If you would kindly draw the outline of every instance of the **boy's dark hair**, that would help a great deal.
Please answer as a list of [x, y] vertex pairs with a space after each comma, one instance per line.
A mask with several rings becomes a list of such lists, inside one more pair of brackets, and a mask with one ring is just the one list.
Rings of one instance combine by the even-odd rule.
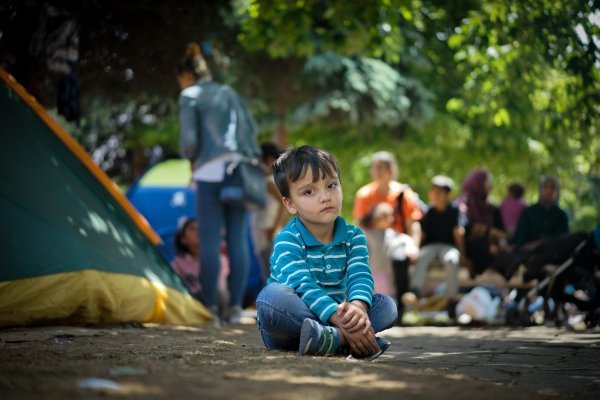
[[508, 190], [508, 191], [513, 197], [518, 199], [523, 197], [525, 190], [524, 186], [522, 184], [518, 183], [513, 183], [509, 185]]
[[282, 153], [281, 149], [275, 144], [271, 142], [265, 142], [267, 143], [262, 143], [260, 146], [262, 154], [262, 161], [266, 161], [267, 157], [272, 157], [275, 161]]
[[317, 182], [320, 179], [333, 178], [336, 174], [341, 183], [340, 169], [339, 165], [335, 157], [330, 153], [322, 149], [307, 145], [296, 148], [290, 147], [273, 163], [273, 174], [276, 185], [282, 197], [289, 197], [289, 185], [305, 176], [310, 167], [312, 174], [313, 182]]

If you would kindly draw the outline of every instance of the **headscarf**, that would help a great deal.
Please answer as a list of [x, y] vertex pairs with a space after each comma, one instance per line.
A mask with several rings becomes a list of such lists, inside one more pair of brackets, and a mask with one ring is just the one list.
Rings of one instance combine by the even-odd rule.
[[485, 189], [485, 186], [490, 174], [488, 170], [484, 168], [478, 168], [469, 173], [462, 183], [462, 195], [457, 199], [457, 203], [461, 212], [466, 215], [470, 224], [477, 223], [481, 223], [492, 228], [494, 221], [494, 206], [488, 200], [488, 196]]
[[[538, 189], [538, 200], [540, 204], [545, 208], [550, 208], [558, 204], [560, 193], [560, 187], [559, 182], [557, 177], [550, 175], [545, 175], [541, 177]], [[542, 199], [542, 187], [548, 182], [553, 182], [555, 186], [557, 193], [556, 198], [548, 203]]]

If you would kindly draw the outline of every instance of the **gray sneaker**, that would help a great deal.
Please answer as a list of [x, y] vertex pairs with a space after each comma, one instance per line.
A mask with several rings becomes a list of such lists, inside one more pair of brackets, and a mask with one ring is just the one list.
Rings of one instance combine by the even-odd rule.
[[223, 323], [219, 315], [218, 309], [217, 306], [211, 306], [206, 308], [213, 319], [213, 322], [214, 326], [219, 328], [221, 327]]
[[227, 323], [231, 325], [239, 325], [241, 324], [242, 314], [242, 308], [239, 306], [231, 306], [226, 310], [224, 318]]
[[339, 338], [337, 330], [334, 327], [322, 325], [316, 321], [309, 318], [306, 318], [303, 322], [300, 339], [299, 353], [302, 355], [334, 355], [339, 345]]

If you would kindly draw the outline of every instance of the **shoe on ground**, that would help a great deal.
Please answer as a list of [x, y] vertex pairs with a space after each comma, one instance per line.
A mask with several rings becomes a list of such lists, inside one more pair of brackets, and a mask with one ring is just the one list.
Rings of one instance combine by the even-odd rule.
[[242, 310], [241, 306], [230, 306], [225, 313], [225, 314], [224, 318], [227, 324], [234, 325], [239, 325], [241, 324], [242, 314]]
[[213, 320], [213, 323], [215, 327], [219, 328], [223, 326], [223, 322], [219, 314], [218, 309], [216, 305], [211, 306], [207, 307], [207, 309]]
[[334, 327], [322, 325], [316, 321], [309, 318], [306, 318], [303, 322], [301, 330], [299, 352], [302, 355], [334, 355], [338, 349], [339, 343], [339, 338], [337, 330]]
[[379, 357], [390, 347], [391, 343], [388, 341], [379, 337], [376, 337], [376, 340], [380, 348], [378, 351], [370, 355], [366, 356], [359, 356], [351, 355], [351, 357], [360, 360], [368, 361], [372, 361]]

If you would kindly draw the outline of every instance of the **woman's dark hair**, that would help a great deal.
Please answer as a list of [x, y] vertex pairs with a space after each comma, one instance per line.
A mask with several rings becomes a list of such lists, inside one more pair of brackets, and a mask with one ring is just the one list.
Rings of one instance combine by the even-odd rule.
[[187, 245], [182, 242], [183, 237], [186, 231], [190, 224], [194, 223], [197, 220], [194, 218], [188, 218], [178, 225], [174, 238], [174, 242], [177, 254], [191, 254], [190, 250]]
[[317, 182], [320, 179], [331, 178], [337, 175], [341, 183], [340, 169], [339, 165], [335, 157], [330, 153], [322, 149], [306, 145], [296, 148], [289, 148], [273, 163], [273, 174], [276, 185], [282, 197], [289, 197], [289, 185], [305, 176], [308, 170], [311, 169], [313, 182]]
[[211, 78], [211, 72], [198, 44], [193, 42], [187, 45], [185, 55], [178, 65], [176, 71], [177, 75], [187, 72], [193, 74], [198, 79]]

